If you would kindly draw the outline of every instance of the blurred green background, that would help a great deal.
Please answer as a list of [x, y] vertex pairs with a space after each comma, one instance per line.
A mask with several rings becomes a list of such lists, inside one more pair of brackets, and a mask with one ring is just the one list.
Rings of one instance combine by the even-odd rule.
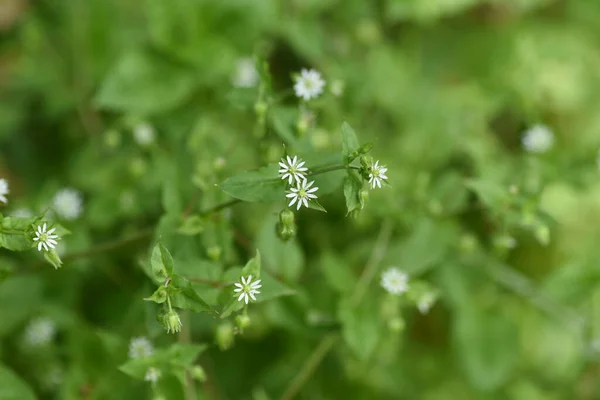
[[[19, 254], [0, 251], [0, 264], [5, 278], [0, 284], [0, 399], [153, 399], [149, 385], [120, 372], [131, 336], [148, 336], [157, 348], [178, 341], [155, 322], [156, 306], [143, 301], [154, 289], [139, 265], [160, 235], [187, 276], [219, 277], [228, 266], [242, 265], [260, 248], [264, 267], [297, 294], [250, 306], [251, 325], [226, 352], [217, 347], [219, 320], [203, 314], [186, 314], [184, 322], [192, 342], [211, 345], [198, 359], [208, 378], [190, 395], [171, 377], [160, 381], [164, 398], [236, 399], [600, 399], [600, 159], [600, 2], [592, 0], [228, 0], [0, 0], [0, 177], [10, 181], [10, 202], [0, 212], [7, 215], [24, 208], [43, 213], [58, 189], [72, 186], [83, 194], [84, 212], [76, 221], [61, 221], [72, 232], [62, 240], [63, 269], [44, 265], [37, 250]], [[357, 218], [347, 217], [342, 190], [320, 197], [328, 214], [307, 210], [298, 213], [298, 238], [284, 246], [273, 233], [279, 205], [244, 203], [202, 222], [202, 232], [176, 233], [182, 215], [230, 199], [214, 185], [243, 170], [256, 168], [279, 159], [283, 147], [339, 151], [341, 122], [349, 121], [362, 141], [374, 143], [372, 155], [388, 167], [390, 188], [372, 191], [367, 205]], [[400, 317], [378, 282], [381, 271], [394, 265], [439, 291], [439, 300], [426, 315], [402, 302]], [[259, 89], [233, 87], [238, 62], [252, 56], [267, 62], [272, 84], [265, 126], [257, 128], [254, 106]], [[326, 93], [303, 110], [292, 94], [292, 74], [311, 66], [327, 81]], [[42, 315], [56, 324], [56, 336], [49, 346], [33, 351], [20, 344], [29, 323]], [[525, 131], [536, 124], [545, 124], [555, 135], [554, 147], [545, 154], [528, 154], [521, 145]], [[365, 265], [376, 264], [376, 273], [359, 305], [346, 307]], [[144, 123], [156, 134], [150, 145], [139, 144], [132, 133]], [[217, 298], [210, 287], [198, 285], [199, 292]], [[300, 121], [309, 127], [301, 136], [297, 128]], [[197, 273], [198, 264], [215, 269]]]

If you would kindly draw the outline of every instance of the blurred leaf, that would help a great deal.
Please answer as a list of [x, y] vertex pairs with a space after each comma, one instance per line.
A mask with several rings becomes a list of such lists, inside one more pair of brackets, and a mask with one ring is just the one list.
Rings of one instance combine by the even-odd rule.
[[348, 162], [353, 161], [349, 157], [352, 153], [358, 150], [360, 146], [360, 143], [354, 131], [348, 123], [344, 122], [341, 129], [342, 135], [342, 153], [344, 157]]
[[32, 316], [32, 314], [38, 310], [42, 302], [42, 291], [43, 287], [41, 277], [32, 275], [23, 275], [21, 276], [12, 276], [0, 283], [0, 315], [2, 315], [2, 324], [0, 324], [0, 337], [3, 337], [10, 333], [19, 325]]
[[284, 198], [285, 188], [285, 182], [280, 179], [278, 171], [279, 167], [275, 164], [271, 164], [256, 171], [248, 171], [234, 176], [227, 179], [219, 185], [224, 192], [238, 199], [250, 202], [273, 202]]
[[125, 54], [121, 57], [105, 79], [95, 98], [95, 102], [99, 107], [146, 116], [168, 111], [180, 105], [188, 99], [195, 89], [195, 79], [193, 73], [185, 67], [169, 62], [166, 58], [147, 52], [134, 51]]
[[356, 209], [362, 208], [360, 200], [359, 193], [362, 188], [362, 183], [357, 173], [353, 171], [348, 171], [348, 175], [344, 181], [344, 196], [346, 201], [347, 215]]
[[37, 398], [35, 394], [25, 381], [9, 369], [2, 365], [0, 365], [0, 399], [5, 400], [34, 400]]
[[505, 204], [508, 199], [508, 192], [504, 187], [494, 182], [474, 179], [472, 179], [466, 182], [466, 186], [477, 194], [481, 201], [493, 210], [497, 210]]
[[320, 263], [322, 272], [331, 288], [341, 293], [349, 293], [353, 291], [356, 286], [357, 279], [352, 272], [349, 263], [346, 262], [338, 256], [331, 252], [326, 252], [322, 258]]
[[381, 334], [385, 329], [382, 325], [379, 313], [375, 312], [377, 308], [369, 296], [365, 296], [365, 298], [360, 304], [356, 305], [347, 300], [340, 302], [339, 307], [338, 314], [342, 327], [342, 335], [347, 345], [361, 361], [366, 361], [371, 357], [379, 340]]
[[263, 265], [265, 269], [282, 277], [288, 282], [295, 282], [299, 279], [304, 267], [304, 255], [299, 245], [295, 239], [284, 242], [276, 235], [275, 226], [277, 222], [277, 217], [273, 216], [265, 219], [258, 236], [257, 245], [260, 250]]
[[172, 295], [171, 300], [173, 306], [186, 310], [190, 310], [196, 312], [212, 312], [217, 313], [217, 311], [206, 302], [194, 289], [190, 281], [177, 275], [172, 276], [173, 281], [172, 285], [178, 289], [178, 291]]
[[166, 281], [167, 277], [173, 275], [174, 266], [172, 256], [163, 244], [159, 242], [154, 247], [152, 253], [151, 260], [152, 272], [154, 279], [158, 282], [164, 283]]

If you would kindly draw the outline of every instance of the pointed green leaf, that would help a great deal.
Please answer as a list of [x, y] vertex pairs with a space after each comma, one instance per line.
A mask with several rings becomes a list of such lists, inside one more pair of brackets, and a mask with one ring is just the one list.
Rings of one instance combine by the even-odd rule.
[[353, 211], [362, 207], [359, 195], [359, 193], [362, 187], [362, 183], [358, 175], [355, 171], [349, 171], [348, 175], [345, 179], [344, 184], [344, 194], [346, 202], [347, 212], [346, 216]]
[[271, 164], [256, 171], [251, 171], [243, 172], [227, 179], [219, 185], [222, 190], [233, 197], [242, 200], [250, 202], [271, 202], [280, 200], [284, 198], [285, 188], [285, 182], [280, 178], [278, 173], [279, 167], [277, 164]]
[[348, 123], [344, 122], [341, 129], [342, 135], [342, 153], [345, 159], [348, 163], [352, 161], [349, 157], [352, 153], [356, 151], [360, 148], [360, 144], [357, 136], [354, 131]]

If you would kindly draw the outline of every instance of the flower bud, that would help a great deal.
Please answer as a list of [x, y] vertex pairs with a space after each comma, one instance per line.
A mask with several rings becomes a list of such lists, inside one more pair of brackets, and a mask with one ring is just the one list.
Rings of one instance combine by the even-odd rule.
[[174, 333], [179, 332], [181, 331], [182, 323], [179, 315], [176, 311], [172, 310], [171, 310], [166, 314], [165, 319], [168, 334], [169, 333]]
[[241, 330], [242, 330], [250, 325], [250, 319], [248, 315], [246, 314], [241, 314], [236, 316], [235, 321], [237, 327]]
[[204, 382], [206, 379], [206, 374], [204, 370], [201, 366], [196, 365], [191, 368], [189, 372], [192, 377], [200, 382]]
[[293, 211], [292, 211], [288, 209], [283, 209], [279, 214], [279, 220], [281, 224], [287, 227], [294, 226], [295, 217]]
[[394, 332], [400, 332], [404, 330], [405, 328], [405, 321], [400, 317], [395, 317], [391, 319], [389, 319], [387, 324], [389, 329]]
[[287, 227], [281, 223], [279, 221], [276, 225], [276, 233], [279, 238], [284, 241], [287, 241], [292, 238], [296, 236], [296, 229], [295, 224], [291, 227]]
[[477, 246], [477, 240], [475, 236], [471, 234], [462, 234], [459, 240], [459, 250], [464, 254], [470, 254], [474, 252], [476, 250]]
[[361, 206], [361, 209], [363, 209], [369, 196], [369, 191], [365, 189], [361, 189], [359, 192], [358, 196], [359, 198], [359, 202]]
[[296, 125], [299, 137], [303, 137], [308, 130], [309, 126], [308, 120], [302, 116], [300, 116], [298, 120]]
[[254, 109], [257, 116], [260, 119], [264, 118], [268, 109], [268, 105], [266, 102], [262, 101], [257, 101], [255, 104]]
[[219, 261], [221, 257], [222, 253], [222, 251], [221, 247], [217, 245], [213, 245], [207, 249], [207, 254], [210, 259], [214, 261]]
[[110, 148], [114, 148], [118, 147], [121, 143], [121, 134], [118, 130], [113, 129], [106, 131], [104, 134], [104, 139], [106, 146]]
[[216, 336], [216, 341], [218, 346], [220, 350], [224, 351], [228, 349], [232, 346], [234, 339], [234, 329], [233, 325], [229, 322], [224, 322], [217, 327]]

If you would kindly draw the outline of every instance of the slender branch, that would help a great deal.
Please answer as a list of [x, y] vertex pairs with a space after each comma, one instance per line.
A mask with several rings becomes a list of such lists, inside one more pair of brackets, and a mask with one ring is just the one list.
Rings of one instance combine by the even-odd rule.
[[369, 285], [374, 277], [377, 267], [382, 260], [387, 250], [393, 227], [393, 223], [386, 219], [382, 224], [380, 231], [372, 252], [366, 266], [362, 273], [354, 291], [354, 295], [351, 300], [353, 305], [357, 305], [361, 301], [367, 290]]
[[203, 284], [206, 284], [216, 288], [227, 286], [229, 283], [217, 281], [201, 278], [186, 277], [186, 279], [192, 282]]
[[150, 237], [154, 233], [154, 229], [146, 229], [126, 238], [113, 241], [102, 244], [88, 249], [83, 251], [68, 254], [63, 257], [63, 261], [72, 261], [77, 259], [89, 257], [98, 254], [111, 251], [125, 246], [131, 243]]
[[324, 337], [304, 364], [302, 368], [292, 381], [281, 398], [281, 400], [289, 400], [293, 399], [308, 380], [314, 373], [324, 358], [332, 348], [337, 339], [337, 334], [331, 334]]
[[234, 199], [212, 206], [200, 212], [200, 215], [208, 215], [236, 205], [242, 202], [242, 200], [238, 199]]
[[316, 170], [309, 171], [306, 175], [308, 176], [317, 175], [328, 172], [345, 169], [352, 168], [354, 168], [353, 167], [342, 164], [338, 164], [330, 166], [314, 169]]
[[[178, 337], [178, 342], [183, 344], [187, 344], [191, 343], [191, 332], [190, 325], [191, 321], [189, 309], [182, 312], [181, 317], [183, 319], [182, 328], [180, 333]], [[195, 400], [198, 398], [197, 395], [196, 386], [193, 378], [188, 370], [186, 368], [185, 377], [185, 400]]]

